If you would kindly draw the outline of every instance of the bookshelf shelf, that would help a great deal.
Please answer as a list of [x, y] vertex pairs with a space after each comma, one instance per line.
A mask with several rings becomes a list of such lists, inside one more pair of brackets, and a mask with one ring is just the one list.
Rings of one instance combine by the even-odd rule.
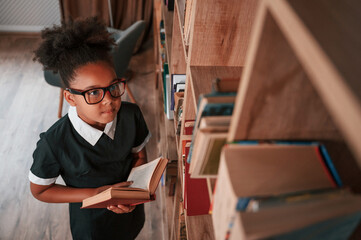
[[188, 239], [214, 239], [213, 229], [212, 220], [209, 215], [198, 215], [200, 216], [196, 216], [186, 217], [186, 221], [187, 229]]
[[241, 74], [243, 68], [239, 66], [190, 66], [191, 81], [191, 88], [193, 96], [194, 103], [194, 107], [195, 111], [197, 110], [198, 100], [200, 95], [210, 93], [212, 90], [212, 81], [216, 78], [240, 78]]
[[176, 5], [174, 11], [173, 25], [172, 32], [173, 38], [171, 46], [171, 50], [173, 54], [172, 61], [170, 65], [171, 67], [171, 71], [169, 71], [173, 74], [185, 74], [186, 72], [186, 63], [185, 52], [183, 48], [182, 32], [181, 31], [177, 9], [177, 4], [174, 5]]
[[217, 1], [218, 0], [202, 1], [197, 1], [193, 0], [192, 12], [197, 14], [192, 14], [190, 24], [189, 65], [192, 66], [244, 66], [246, 51], [249, 40], [249, 36], [257, 5], [257, 1], [239, 0]]
[[[184, 1], [179, 1], [175, 0], [174, 15], [174, 23], [175, 21], [173, 32], [176, 39], [176, 47], [174, 50], [176, 51], [183, 57], [184, 61], [182, 61], [182, 68], [184, 74], [185, 70], [188, 55], [187, 53], [187, 49], [184, 44], [184, 34], [183, 29], [184, 21]], [[182, 52], [184, 53], [182, 55], [181, 51]], [[183, 12], [183, 14], [180, 13]]]

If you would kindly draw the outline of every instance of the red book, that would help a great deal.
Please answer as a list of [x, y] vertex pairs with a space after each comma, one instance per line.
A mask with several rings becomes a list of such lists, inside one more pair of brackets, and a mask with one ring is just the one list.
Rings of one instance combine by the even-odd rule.
[[[189, 165], [186, 160], [184, 162], [185, 166], [184, 181], [184, 207], [187, 211], [187, 215], [190, 216], [209, 214], [210, 202], [208, 190], [207, 183], [206, 179], [194, 179], [190, 178], [189, 169]], [[186, 146], [186, 143], [191, 141], [183, 141], [182, 144], [185, 157], [184, 159], [187, 159], [189, 152], [189, 147]]]
[[192, 135], [194, 127], [195, 121], [193, 120], [185, 120], [184, 130], [184, 134], [187, 135]]

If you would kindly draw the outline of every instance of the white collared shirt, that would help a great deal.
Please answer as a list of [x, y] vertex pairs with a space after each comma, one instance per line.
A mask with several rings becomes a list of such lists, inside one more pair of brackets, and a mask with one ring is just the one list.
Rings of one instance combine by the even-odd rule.
[[116, 116], [112, 122], [106, 124], [106, 125], [103, 132], [91, 126], [87, 123], [82, 120], [78, 115], [76, 109], [76, 107], [70, 106], [68, 114], [68, 116], [72, 124], [75, 129], [79, 134], [81, 136], [90, 144], [93, 146], [98, 142], [103, 133], [105, 134], [113, 140], [114, 140], [115, 130], [116, 130], [117, 116]]

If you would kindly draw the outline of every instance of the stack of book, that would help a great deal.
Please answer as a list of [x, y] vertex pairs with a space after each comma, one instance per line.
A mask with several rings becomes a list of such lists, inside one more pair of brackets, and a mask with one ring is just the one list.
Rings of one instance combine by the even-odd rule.
[[[197, 116], [195, 120], [184, 120], [184, 128], [183, 137], [192, 140], [182, 140], [182, 149], [184, 170], [183, 177], [184, 181], [183, 188], [184, 207], [188, 216], [209, 214], [210, 205], [212, 197], [214, 185], [214, 180], [217, 176], [220, 154], [221, 149], [225, 143], [235, 100], [235, 93], [215, 91], [218, 89], [226, 90], [218, 87], [222, 84], [217, 80], [214, 84], [214, 90], [211, 94], [202, 95], [199, 101]], [[232, 90], [236, 90], [240, 79], [230, 81], [233, 83]]]
[[[226, 142], [235, 100], [235, 92], [230, 92], [236, 90], [239, 83], [239, 79], [233, 80], [225, 79], [221, 80], [216, 78], [213, 85], [213, 92], [209, 94], [201, 95], [199, 100], [198, 109], [195, 121], [192, 139], [192, 143], [189, 156], [187, 160], [190, 165], [189, 174], [190, 172], [192, 178], [216, 178], [217, 176], [221, 149]], [[227, 88], [221, 82], [231, 86]]]
[[218, 177], [212, 204], [213, 215], [212, 215], [216, 239], [262, 239], [266, 238], [279, 239], [331, 239], [347, 239], [361, 220], [361, 197], [350, 192], [347, 188], [343, 187], [342, 182], [324, 146], [316, 142], [306, 143], [283, 142], [263, 143], [245, 141], [233, 144], [227, 144], [222, 150]]

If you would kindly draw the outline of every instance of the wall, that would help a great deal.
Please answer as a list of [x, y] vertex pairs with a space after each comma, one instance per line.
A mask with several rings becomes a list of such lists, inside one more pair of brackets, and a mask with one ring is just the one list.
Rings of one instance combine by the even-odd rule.
[[0, 31], [23, 32], [38, 32], [47, 26], [51, 26], [54, 24], [60, 24], [61, 19], [60, 12], [59, 0], [0, 0]]

